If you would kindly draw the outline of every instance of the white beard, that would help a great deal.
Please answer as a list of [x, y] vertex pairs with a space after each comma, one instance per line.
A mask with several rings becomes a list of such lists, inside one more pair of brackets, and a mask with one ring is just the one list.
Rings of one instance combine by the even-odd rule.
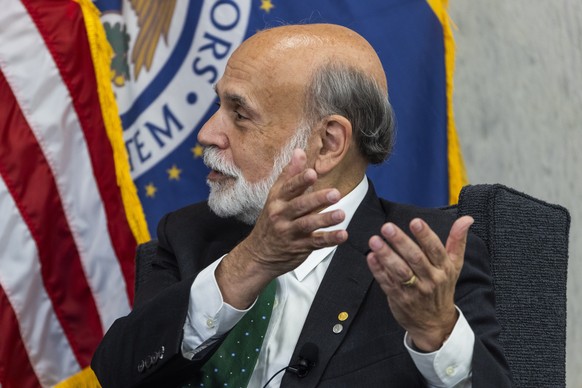
[[244, 177], [241, 170], [231, 162], [227, 161], [219, 149], [215, 146], [207, 146], [204, 151], [204, 162], [206, 166], [227, 176], [233, 178], [234, 182], [230, 180], [226, 183], [207, 181], [210, 188], [208, 203], [212, 211], [221, 217], [234, 217], [245, 223], [252, 225], [256, 222], [266, 202], [269, 191], [285, 167], [291, 159], [294, 149], [299, 148], [305, 150], [308, 142], [311, 131], [308, 126], [301, 126], [276, 157], [270, 175], [255, 183], [248, 182]]

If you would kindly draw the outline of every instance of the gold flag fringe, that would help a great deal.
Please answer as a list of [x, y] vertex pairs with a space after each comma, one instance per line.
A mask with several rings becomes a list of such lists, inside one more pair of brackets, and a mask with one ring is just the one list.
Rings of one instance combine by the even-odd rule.
[[443, 33], [445, 57], [446, 81], [447, 115], [447, 141], [448, 145], [447, 150], [448, 167], [449, 189], [449, 203], [453, 204], [457, 203], [459, 194], [462, 187], [468, 184], [468, 180], [464, 163], [460, 144], [455, 125], [453, 106], [453, 98], [455, 59], [455, 44], [452, 29], [453, 24], [447, 11], [448, 5], [448, 0], [427, 0], [430, 6], [442, 25]]
[[111, 84], [111, 73], [110, 62], [113, 54], [113, 50], [108, 43], [104, 29], [100, 19], [100, 12], [91, 0], [73, 0], [81, 6], [90, 46], [93, 63], [95, 69], [99, 98], [103, 117], [108, 137], [112, 146], [117, 178], [117, 183], [121, 191], [122, 199], [129, 225], [138, 243], [149, 242], [150, 237], [142, 207], [138, 197], [136, 188], [130, 174], [130, 170], [128, 158], [122, 135], [123, 131], [116, 102]]

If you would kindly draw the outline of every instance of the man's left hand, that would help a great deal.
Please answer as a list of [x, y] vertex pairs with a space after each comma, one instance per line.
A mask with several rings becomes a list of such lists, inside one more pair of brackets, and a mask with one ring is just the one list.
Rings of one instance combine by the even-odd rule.
[[390, 308], [395, 318], [408, 333], [414, 344], [420, 351], [431, 352], [439, 349], [455, 326], [458, 316], [454, 303], [454, 295], [456, 283], [463, 265], [466, 242], [469, 228], [473, 222], [472, 217], [466, 216], [455, 220], [444, 247], [439, 238], [423, 220], [417, 218], [411, 221], [410, 228], [416, 242], [395, 225], [387, 222], [381, 229], [382, 238], [376, 235], [370, 238], [369, 243], [371, 250], [367, 258], [369, 266], [377, 282], [386, 294]]

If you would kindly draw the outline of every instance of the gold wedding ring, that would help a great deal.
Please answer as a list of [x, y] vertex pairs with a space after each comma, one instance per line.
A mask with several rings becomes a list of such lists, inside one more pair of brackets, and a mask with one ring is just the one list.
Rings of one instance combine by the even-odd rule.
[[411, 278], [409, 280], [402, 282], [402, 285], [406, 287], [412, 287], [416, 283], [417, 279], [416, 275], [413, 274]]

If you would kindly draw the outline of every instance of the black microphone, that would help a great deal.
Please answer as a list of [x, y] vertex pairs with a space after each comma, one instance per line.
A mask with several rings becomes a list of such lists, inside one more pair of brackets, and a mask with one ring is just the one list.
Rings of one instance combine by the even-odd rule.
[[298, 355], [299, 361], [295, 364], [290, 365], [283, 368], [275, 373], [267, 382], [262, 388], [266, 388], [273, 379], [280, 373], [284, 371], [287, 371], [296, 375], [300, 378], [306, 377], [309, 372], [316, 364], [318, 360], [318, 355], [319, 349], [314, 343], [308, 342], [303, 345]]
[[314, 343], [308, 342], [303, 345], [299, 354], [299, 360], [298, 364], [290, 365], [287, 369], [287, 371], [297, 375], [298, 377], [302, 378], [306, 376], [309, 372], [316, 364], [318, 360], [318, 348]]

